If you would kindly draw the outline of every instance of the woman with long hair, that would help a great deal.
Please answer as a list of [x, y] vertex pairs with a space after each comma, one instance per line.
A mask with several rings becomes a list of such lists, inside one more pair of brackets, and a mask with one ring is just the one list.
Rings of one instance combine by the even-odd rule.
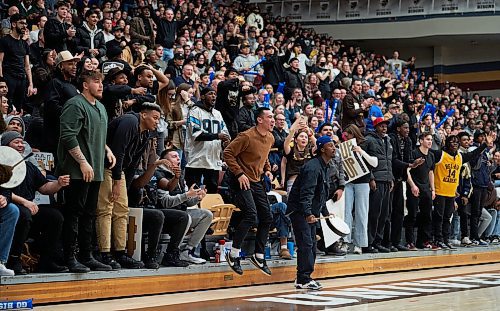
[[292, 187], [293, 183], [298, 175], [302, 166], [314, 156], [316, 141], [312, 131], [308, 128], [306, 118], [298, 118], [292, 126], [288, 135], [284, 143], [284, 151], [281, 164], [281, 186], [284, 190], [286, 185], [287, 194]]
[[[368, 221], [369, 199], [370, 188], [369, 184], [371, 175], [369, 170], [365, 175], [355, 180], [346, 183], [344, 191], [345, 197], [345, 216], [344, 220], [351, 229], [351, 233], [344, 238], [345, 242], [354, 244], [354, 254], [361, 254], [364, 247], [368, 247], [368, 235], [367, 231]], [[343, 134], [344, 142], [355, 138], [356, 145], [353, 149], [362, 159], [366, 163], [368, 168], [378, 167], [378, 158], [366, 154], [366, 140], [360, 129], [355, 124], [350, 124], [344, 129]], [[354, 233], [353, 230], [353, 206], [355, 211], [354, 220]]]
[[160, 154], [165, 150], [165, 141], [168, 136], [169, 130], [168, 131], [169, 126], [167, 120], [167, 116], [171, 114], [172, 110], [172, 103], [175, 98], [176, 89], [175, 91], [175, 85], [172, 80], [170, 80], [168, 86], [163, 88], [158, 91], [157, 100], [158, 105], [162, 108], [162, 113], [159, 128], [163, 129], [163, 131], [159, 133], [157, 148], [157, 153]]
[[178, 86], [176, 91], [175, 100], [172, 104], [170, 113], [167, 115], [166, 113], [166, 119], [169, 126], [168, 136], [168, 140], [175, 148], [180, 150], [184, 150], [184, 142], [187, 118], [190, 108], [195, 104], [190, 100], [194, 92], [193, 88], [189, 84], [183, 83]]

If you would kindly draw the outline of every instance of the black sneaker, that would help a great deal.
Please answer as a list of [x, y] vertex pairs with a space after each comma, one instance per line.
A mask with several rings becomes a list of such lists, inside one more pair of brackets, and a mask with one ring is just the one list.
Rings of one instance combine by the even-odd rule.
[[400, 244], [395, 246], [398, 250], [399, 251], [409, 251], [411, 250], [407, 247]]
[[91, 271], [88, 267], [84, 265], [77, 261], [75, 257], [71, 257], [67, 259], [66, 264], [70, 272], [75, 273], [87, 273]]
[[151, 256], [147, 254], [146, 254], [143, 260], [144, 264], [146, 269], [159, 269], [160, 265], [158, 264], [156, 256]]
[[229, 266], [233, 271], [239, 275], [242, 275], [243, 273], [243, 269], [242, 271], [240, 260], [242, 259], [239, 257], [232, 257], [230, 253], [231, 252], [226, 252], [225, 255], [226, 260]]
[[106, 253], [101, 253], [101, 259], [100, 261], [104, 264], [111, 266], [113, 270], [119, 270], [121, 269], [121, 265], [117, 262], [109, 252], [104, 252]]
[[443, 250], [448, 250], [449, 248], [444, 242], [440, 241], [436, 242], [435, 241], [435, 245], [439, 247]]
[[138, 261], [129, 256], [124, 252], [120, 252], [116, 254], [115, 253], [116, 260], [120, 265], [122, 268], [127, 269], [140, 269], [144, 268], [144, 264], [142, 261]]
[[94, 271], [112, 271], [112, 267], [110, 265], [104, 264], [95, 259], [92, 256], [87, 258], [82, 258], [80, 259], [80, 263], [86, 266], [91, 270]]
[[178, 250], [170, 252], [165, 252], [161, 263], [162, 266], [171, 267], [188, 267], [189, 263], [180, 259], [180, 253]]
[[392, 246], [388, 249], [390, 249], [390, 252], [398, 252], [399, 250], [397, 247], [393, 246]]
[[20, 257], [18, 257], [10, 256], [7, 262], [6, 267], [9, 269], [13, 270], [16, 276], [19, 275], [25, 275], [29, 273], [23, 268], [22, 263]]
[[458, 249], [449, 242], [445, 242], [445, 244], [448, 248], [450, 250], [455, 250]]
[[341, 242], [336, 242], [338, 243], [335, 243], [331, 246], [326, 249], [326, 254], [328, 255], [341, 256], [345, 256], [347, 253], [347, 248], [344, 248]]
[[390, 249], [385, 247], [381, 245], [376, 245], [375, 248], [379, 251], [377, 252], [384, 253], [390, 253], [391, 251]]
[[378, 249], [377, 249], [372, 246], [367, 246], [369, 247], [363, 247], [362, 250], [363, 253], [379, 253]]
[[51, 261], [40, 261], [37, 272], [42, 273], [62, 273], [69, 272], [69, 271], [68, 267], [59, 265], [55, 262], [50, 260]]
[[253, 264], [265, 274], [269, 276], [271, 275], [271, 271], [268, 267], [265, 259], [260, 259], [255, 256], [255, 254], [253, 254], [250, 259], [250, 262]]

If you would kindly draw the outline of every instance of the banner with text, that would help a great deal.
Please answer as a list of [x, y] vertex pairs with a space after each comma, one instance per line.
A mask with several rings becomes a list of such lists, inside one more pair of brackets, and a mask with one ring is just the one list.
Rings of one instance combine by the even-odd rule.
[[366, 164], [362, 158], [361, 154], [357, 153], [352, 150], [354, 146], [357, 146], [356, 139], [352, 139], [347, 141], [340, 144], [339, 147], [340, 153], [345, 174], [347, 178], [347, 182], [350, 182], [369, 173], [369, 170]]
[[261, 14], [266, 14], [264, 13], [270, 14], [275, 17], [280, 16], [281, 16], [281, 12], [282, 2], [280, 1], [273, 1], [275, 2], [260, 3], [258, 4], [260, 8]]
[[309, 2], [284, 2], [283, 10], [283, 14], [284, 16], [288, 16], [291, 20], [299, 21], [303, 19], [307, 19], [309, 15]]
[[339, 10], [338, 15], [338, 20], [351, 20], [368, 18], [368, 0], [339, 0], [340, 2]]
[[391, 17], [399, 15], [400, 10], [399, 7], [399, 0], [370, 0], [369, 3], [369, 18], [380, 18]]
[[336, 8], [337, 2], [335, 1], [320, 1], [318, 2], [311, 2], [311, 8], [309, 18], [309, 20], [316, 20], [320, 21], [325, 20], [332, 20], [336, 19]]
[[[482, 11], [492, 11], [496, 10], [495, 0], [469, 0], [469, 6], [468, 10], [471, 11], [481, 12]], [[497, 2], [500, 6], [500, 1], [497, 0]]]
[[435, 14], [440, 14], [459, 13], [467, 11], [467, 0], [435, 0], [433, 9], [432, 13]]
[[432, 1], [422, 0], [417, 0], [413, 1], [401, 1], [400, 15], [406, 16], [419, 15], [427, 15], [431, 13], [432, 9]]

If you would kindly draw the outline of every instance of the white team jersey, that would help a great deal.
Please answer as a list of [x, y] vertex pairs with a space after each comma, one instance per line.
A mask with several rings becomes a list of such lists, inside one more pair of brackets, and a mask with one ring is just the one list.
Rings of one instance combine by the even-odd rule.
[[203, 133], [213, 134], [224, 133], [230, 135], [219, 111], [214, 109], [210, 112], [203, 109], [195, 105], [189, 112], [187, 122], [187, 130], [185, 150], [187, 159], [187, 167], [196, 168], [202, 168], [216, 170], [222, 170], [222, 161], [221, 157], [222, 151], [222, 142], [218, 139], [203, 141], [205, 140], [198, 141], [195, 139]]

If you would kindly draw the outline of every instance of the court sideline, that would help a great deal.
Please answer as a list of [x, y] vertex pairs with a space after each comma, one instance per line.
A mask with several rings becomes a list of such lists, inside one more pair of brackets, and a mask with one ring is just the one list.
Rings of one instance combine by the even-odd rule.
[[[359, 305], [353, 306], [322, 306], [312, 307], [306, 304], [294, 306], [288, 303], [275, 303], [274, 300], [285, 299], [276, 297], [293, 297], [310, 301], [308, 294], [318, 295], [314, 292], [295, 291], [291, 282], [279, 284], [254, 286], [202, 291], [108, 300], [91, 302], [51, 305], [36, 307], [36, 310], [72, 311], [103, 310], [109, 311], [114, 310], [202, 310], [257, 310], [269, 309], [278, 310], [324, 310], [328, 309], [343, 310], [387, 310], [387, 308], [411, 310], [421, 310], [439, 307], [443, 310], [497, 310], [500, 302], [500, 286], [494, 286], [483, 288], [474, 287], [443, 293], [436, 289], [430, 295], [378, 302], [371, 299], [361, 299]], [[383, 274], [329, 279], [320, 281], [324, 287], [324, 291], [333, 292], [359, 286], [379, 286], [388, 283], [398, 283], [416, 280], [467, 275], [467, 277], [487, 273], [498, 274], [500, 270], [500, 264], [480, 265]], [[317, 299], [327, 300], [321, 296]], [[259, 298], [264, 303], [259, 303]]]

